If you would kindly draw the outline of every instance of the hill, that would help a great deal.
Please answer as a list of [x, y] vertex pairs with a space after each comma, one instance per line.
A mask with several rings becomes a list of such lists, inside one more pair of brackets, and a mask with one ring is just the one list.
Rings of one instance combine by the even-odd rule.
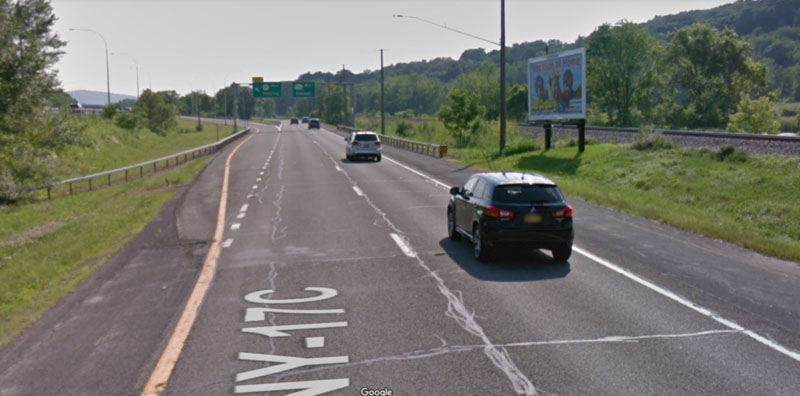
[[[67, 92], [72, 98], [84, 105], [103, 105], [107, 104], [107, 92], [84, 90], [76, 90]], [[136, 100], [135, 96], [111, 93], [111, 99], [112, 103], [120, 102], [129, 99]]]

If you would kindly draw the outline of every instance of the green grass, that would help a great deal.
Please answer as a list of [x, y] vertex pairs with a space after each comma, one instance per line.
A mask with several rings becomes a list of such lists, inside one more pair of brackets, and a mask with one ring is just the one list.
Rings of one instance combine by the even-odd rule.
[[[481, 169], [523, 170], [541, 173], [555, 180], [567, 194], [639, 215], [693, 232], [729, 241], [773, 256], [800, 261], [800, 205], [796, 204], [800, 188], [800, 158], [774, 155], [750, 156], [737, 152], [721, 161], [717, 152], [685, 148], [645, 151], [634, 150], [624, 144], [589, 144], [582, 155], [578, 155], [574, 142], [562, 141], [555, 142], [555, 149], [542, 151], [543, 141], [522, 138], [513, 128], [509, 128], [508, 149], [504, 155], [498, 154], [497, 128], [493, 126], [479, 138], [477, 147], [451, 148], [448, 155], [461, 163]], [[407, 134], [407, 138], [437, 143], [453, 143], [441, 125], [424, 126], [413, 122], [413, 130]], [[396, 122], [388, 122], [387, 133], [394, 134]], [[374, 127], [368, 120], [363, 127]]]
[[97, 172], [121, 167], [161, 157], [213, 142], [229, 135], [233, 127], [212, 123], [203, 122], [203, 131], [195, 133], [196, 120], [178, 119], [178, 127], [170, 131], [163, 137], [144, 129], [130, 131], [118, 127], [112, 122], [96, 116], [83, 116], [75, 120], [85, 128], [81, 144], [74, 146], [59, 155], [60, 167], [57, 173], [59, 179], [81, 176]]
[[[190, 181], [210, 157], [205, 157], [171, 169], [97, 191], [72, 195], [59, 194], [54, 200], [35, 200], [0, 208], [0, 346], [5, 344], [69, 291], [142, 229], [165, 202], [173, 196], [178, 185]], [[59, 167], [56, 176], [60, 179], [84, 175], [141, 162], [179, 152], [217, 140], [230, 134], [230, 127], [211, 123], [203, 123], [203, 131], [195, 132], [196, 121], [179, 119], [178, 127], [161, 137], [145, 129], [130, 131], [117, 127], [113, 122], [93, 116], [82, 116], [72, 120], [83, 127], [82, 144], [73, 146], [59, 154]], [[116, 175], [112, 180], [118, 180], [125, 175]], [[105, 180], [98, 180], [96, 185], [104, 184]]]
[[[210, 157], [206, 157], [159, 174], [102, 190], [17, 206], [3, 208], [0, 212], [0, 276], [0, 346], [4, 345], [42, 313], [70, 291], [77, 283], [88, 275], [141, 230], [165, 202], [173, 196], [178, 185], [189, 182]], [[169, 180], [170, 186], [166, 186], [165, 179]]]

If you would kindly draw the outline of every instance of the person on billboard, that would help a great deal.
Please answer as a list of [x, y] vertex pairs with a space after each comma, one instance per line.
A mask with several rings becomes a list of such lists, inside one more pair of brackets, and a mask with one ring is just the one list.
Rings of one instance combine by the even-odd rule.
[[545, 91], [544, 82], [542, 76], [537, 76], [535, 80], [535, 88], [536, 96], [537, 100], [543, 102], [549, 100], [548, 95], [546, 89]]
[[579, 85], [577, 89], [573, 89], [573, 75], [572, 70], [568, 69], [564, 71], [563, 78], [563, 89], [560, 91], [560, 95], [558, 101], [558, 111], [564, 111], [570, 107], [570, 101], [573, 99], [580, 99], [582, 94], [582, 87]]
[[556, 102], [556, 104], [560, 103], [561, 91], [559, 85], [559, 81], [558, 74], [551, 74], [549, 78], [550, 94], [550, 99]]

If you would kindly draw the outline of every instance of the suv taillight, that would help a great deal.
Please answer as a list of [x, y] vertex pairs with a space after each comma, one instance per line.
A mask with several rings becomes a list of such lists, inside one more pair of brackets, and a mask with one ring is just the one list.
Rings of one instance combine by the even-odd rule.
[[352, 144], [352, 146], [359, 146], [359, 145], [358, 141], [353, 141]]
[[552, 217], [557, 218], [572, 218], [573, 216], [573, 209], [570, 204], [567, 207], [556, 211], [552, 213]]
[[381, 142], [379, 141], [377, 141], [373, 144], [376, 146], [380, 146], [381, 144]]
[[503, 209], [500, 209], [496, 207], [490, 205], [487, 209], [487, 214], [489, 217], [500, 218], [513, 218], [514, 216], [514, 212]]

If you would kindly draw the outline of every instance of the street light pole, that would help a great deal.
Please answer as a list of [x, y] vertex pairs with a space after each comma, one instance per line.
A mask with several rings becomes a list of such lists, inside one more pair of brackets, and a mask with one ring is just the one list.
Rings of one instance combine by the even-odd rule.
[[506, 112], [507, 108], [506, 91], [506, 67], [505, 34], [505, 0], [501, 0], [501, 26], [500, 49], [500, 68], [501, 108], [500, 115], [501, 119], [500, 134], [500, 141], [499, 145], [501, 154], [506, 145]]
[[505, 76], [506, 72], [505, 57], [505, 0], [501, 0], [501, 41], [499, 43], [477, 36], [455, 29], [449, 27], [445, 25], [435, 23], [418, 17], [406, 15], [394, 14], [393, 17], [400, 18], [409, 18], [414, 19], [436, 26], [464, 35], [486, 42], [496, 45], [500, 47], [500, 88], [501, 92], [500, 105], [500, 152], [504, 150], [506, 143], [506, 97]]
[[98, 32], [94, 30], [88, 29], [70, 28], [69, 31], [84, 31], [91, 32], [96, 34], [103, 40], [105, 48], [106, 69], [107, 73], [107, 104], [111, 104], [110, 97], [110, 76], [109, 67], [108, 52], [108, 48], [107, 43], [104, 37]]
[[380, 49], [381, 59], [381, 90], [380, 99], [381, 121], [381, 134], [385, 136], [385, 123], [384, 100], [384, 70], [383, 49]]

